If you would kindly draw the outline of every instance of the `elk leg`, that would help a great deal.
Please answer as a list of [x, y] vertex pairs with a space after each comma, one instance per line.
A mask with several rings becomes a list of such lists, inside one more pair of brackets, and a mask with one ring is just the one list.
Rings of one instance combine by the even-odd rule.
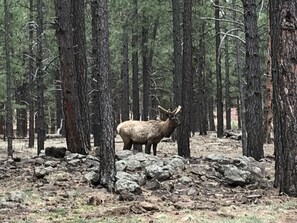
[[151, 144], [149, 143], [148, 142], [145, 146], [145, 153], [147, 154], [151, 154]]
[[131, 139], [128, 143], [124, 143], [124, 148], [122, 149], [127, 150], [131, 150], [131, 149], [133, 142]]
[[156, 155], [157, 144], [153, 144], [153, 153], [155, 157]]

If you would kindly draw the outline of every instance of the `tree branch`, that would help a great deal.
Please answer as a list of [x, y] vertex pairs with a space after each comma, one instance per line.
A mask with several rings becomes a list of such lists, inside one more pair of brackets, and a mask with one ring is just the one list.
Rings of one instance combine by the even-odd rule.
[[226, 19], [218, 19], [210, 17], [200, 17], [200, 19], [205, 20], [218, 20], [219, 21], [232, 23], [237, 24], [241, 26], [244, 26], [244, 24], [240, 22], [235, 21]]

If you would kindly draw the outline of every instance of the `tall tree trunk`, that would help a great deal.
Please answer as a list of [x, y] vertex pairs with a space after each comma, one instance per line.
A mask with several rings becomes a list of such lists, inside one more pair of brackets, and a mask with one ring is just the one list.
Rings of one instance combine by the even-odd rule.
[[[228, 42], [229, 40], [226, 36], [225, 41], [225, 102], [226, 120], [226, 129], [230, 130], [231, 128], [231, 107], [232, 107], [230, 95], [230, 75], [229, 68], [230, 64], [229, 59], [229, 44]], [[227, 30], [226, 31], [227, 33]]]
[[[272, 143], [271, 135], [272, 127], [272, 121], [273, 117], [272, 108], [272, 81], [271, 62], [271, 56], [270, 58], [271, 52], [271, 40], [270, 35], [268, 35], [267, 54], [267, 66], [266, 77], [264, 85], [264, 123], [263, 128], [264, 126], [263, 134], [264, 138], [264, 142], [268, 143]], [[271, 33], [270, 30], [270, 26], [268, 21], [268, 26], [269, 32], [267, 33]]]
[[63, 112], [62, 98], [62, 94], [60, 72], [58, 68], [56, 68], [54, 72], [55, 74], [55, 93], [56, 111], [56, 115], [55, 113], [56, 121], [57, 133], [62, 135], [65, 136], [65, 130]]
[[16, 103], [22, 106], [22, 108], [18, 108], [16, 111], [17, 127], [16, 132], [16, 136], [19, 138], [25, 138], [27, 135], [27, 103], [26, 101], [28, 97], [27, 96], [27, 83], [23, 82], [18, 85], [15, 90]]
[[[243, 94], [242, 83], [241, 79], [242, 79], [241, 65], [240, 62], [241, 61], [240, 42], [237, 38], [234, 38], [235, 53], [236, 63], [235, 68], [237, 80], [238, 93], [237, 100], [237, 118], [238, 128], [243, 130], [242, 131], [242, 142], [246, 142], [246, 131], [245, 126], [244, 119], [240, 118], [242, 117], [242, 113], [244, 106], [243, 104], [244, 102], [242, 94]], [[236, 10], [234, 10], [232, 14], [232, 17], [235, 22], [238, 19]], [[234, 35], [238, 37], [238, 25], [234, 23], [235, 27]], [[237, 8], [236, 4], [236, 0], [232, 0], [232, 8], [235, 9]], [[247, 143], [243, 143], [242, 143], [243, 145]]]
[[[79, 100], [81, 99], [78, 94], [77, 84], [86, 84], [78, 82], [78, 77], [76, 68], [75, 63], [75, 54], [78, 49], [74, 49], [78, 46], [74, 46], [73, 29], [73, 19], [72, 17], [73, 13], [72, 2], [65, 0], [57, 0], [56, 3], [57, 26], [56, 35], [58, 40], [60, 61], [60, 67], [62, 88], [63, 102], [63, 108], [65, 119], [65, 126], [67, 146], [70, 151], [83, 154], [88, 154], [90, 147], [89, 134], [84, 132], [85, 130], [84, 126], [82, 125], [82, 121], [87, 119], [81, 117], [82, 114], [80, 108], [81, 104]], [[82, 60], [81, 63], [85, 63]]]
[[4, 19], [5, 41], [5, 60], [6, 82], [6, 125], [7, 147], [7, 153], [8, 157], [13, 158], [13, 149], [12, 145], [13, 131], [12, 112], [13, 114], [12, 107], [12, 98], [11, 89], [12, 87], [11, 74], [11, 31], [10, 26], [11, 22], [9, 9], [8, 0], [4, 0]]
[[150, 80], [149, 93], [150, 103], [149, 115], [149, 119], [155, 120], [157, 117], [158, 110], [157, 108], [158, 104], [156, 88], [156, 85], [153, 79], [153, 59], [155, 48], [155, 44], [157, 36], [157, 33], [159, 25], [159, 15], [157, 15], [154, 21], [151, 39], [151, 44], [148, 56], [148, 67]]
[[270, 0], [270, 20], [272, 44], [271, 48], [273, 88], [273, 103], [274, 141], [276, 162], [275, 165], [275, 186], [279, 188], [280, 192], [292, 196], [297, 196], [297, 175], [296, 177], [297, 167], [296, 159], [297, 153], [297, 130], [296, 132], [297, 120], [296, 116], [297, 112], [297, 92], [296, 88], [297, 84], [297, 62], [296, 58], [297, 52], [297, 4], [295, 0], [282, 1], [280, 0]]
[[82, 126], [81, 139], [83, 142], [85, 149], [89, 150], [91, 146], [90, 143], [90, 122], [89, 111], [88, 88], [87, 71], [86, 48], [85, 25], [85, 0], [72, 0], [73, 14], [73, 41], [75, 65], [75, 69], [78, 83], [80, 83], [76, 85], [79, 104], [80, 119], [77, 120], [79, 125]]
[[124, 24], [122, 30], [123, 28], [122, 45], [122, 58], [123, 56], [121, 75], [121, 101], [121, 115], [122, 121], [125, 121], [130, 119], [129, 116], [129, 72], [128, 67], [129, 63], [128, 52], [128, 47], [129, 39], [128, 32], [127, 28], [128, 28], [127, 24]]
[[142, 60], [143, 72], [142, 70], [143, 76], [143, 103], [142, 116], [142, 120], [148, 120], [149, 106], [149, 92], [150, 80], [149, 76], [148, 59], [148, 31], [147, 24], [148, 26], [147, 18], [144, 14], [143, 16], [142, 35], [142, 47], [141, 45], [142, 51]]
[[217, 110], [217, 137], [222, 137], [223, 135], [223, 103], [222, 84], [221, 64], [221, 62], [220, 47], [220, 20], [219, 22], [220, 15], [219, 0], [215, 0], [215, 18], [216, 18], [215, 22], [216, 42], [216, 90]]
[[215, 123], [214, 118], [215, 120], [214, 113], [214, 97], [213, 97], [211, 88], [213, 80], [213, 76], [212, 72], [209, 72], [209, 76], [207, 78], [207, 94], [209, 95], [208, 100], [208, 106], [207, 104], [208, 114], [209, 130], [211, 131], [215, 131]]
[[190, 157], [190, 143], [189, 139], [190, 133], [190, 117], [192, 93], [193, 84], [192, 55], [192, 0], [184, 0], [183, 23], [183, 53], [182, 76], [182, 108], [183, 110], [181, 114], [181, 126], [180, 124], [181, 131], [178, 137], [178, 155], [182, 156], [187, 158]]
[[245, 97], [245, 119], [247, 134], [247, 146], [246, 151], [242, 155], [254, 157], [257, 161], [264, 157], [263, 144], [263, 128], [262, 130], [263, 120], [261, 84], [260, 61], [258, 50], [258, 41], [257, 10], [257, 4], [256, 0], [246, 0], [244, 3], [245, 36], [246, 40], [246, 59], [245, 80], [246, 84]]
[[29, 27], [29, 44], [28, 48], [29, 52], [28, 72], [29, 78], [29, 125], [29, 138], [28, 147], [30, 148], [34, 147], [35, 135], [35, 102], [34, 98], [35, 98], [34, 77], [34, 68], [33, 64], [34, 58], [33, 60], [34, 54], [33, 54], [34, 34], [34, 28], [33, 17], [34, 7], [33, 0], [30, 0], [29, 6], [30, 10], [30, 22], [31, 20]]
[[[181, 36], [181, 21], [180, 4], [180, 0], [172, 0], [173, 32], [173, 62], [174, 66], [173, 71], [173, 101], [174, 105], [173, 107], [180, 105], [181, 105], [182, 82], [182, 57]], [[175, 142], [176, 135], [181, 135], [180, 130], [182, 130], [178, 127], [172, 135], [173, 142], [174, 140]]]
[[198, 72], [198, 98], [199, 118], [199, 127], [200, 135], [207, 135], [208, 124], [207, 123], [207, 104], [206, 85], [205, 64], [205, 57], [206, 53], [205, 48], [205, 21], [201, 21], [201, 24], [199, 29], [200, 33], [199, 42], [199, 51]]
[[37, 124], [36, 122], [37, 130], [37, 154], [40, 154], [41, 151], [44, 150], [44, 143], [46, 135], [45, 117], [44, 110], [44, 92], [45, 86], [43, 82], [44, 71], [43, 70], [43, 4], [42, 0], [37, 0], [37, 26], [38, 24], [37, 31], [37, 47], [36, 60], [37, 74], [36, 78], [37, 88]]
[[137, 32], [138, 27], [136, 26], [138, 23], [138, 0], [134, 0], [133, 3], [133, 15], [134, 25], [132, 29], [132, 101], [133, 101], [132, 105], [133, 119], [135, 120], [140, 120], [139, 101], [139, 61], [138, 57], [139, 47], [139, 39], [138, 30]]
[[[139, 44], [138, 23], [138, 17], [139, 19], [138, 12], [138, 0], [133, 0], [133, 22], [134, 24], [132, 28], [132, 106], [133, 120], [140, 120], [140, 113], [139, 106], [140, 108], [139, 101], [140, 100], [139, 93]], [[142, 150], [142, 146], [140, 145], [133, 145], [133, 150], [136, 151], [141, 152]]]
[[182, 57], [181, 36], [181, 28], [180, 23], [181, 25], [180, 18], [180, 1], [178, 0], [172, 0], [172, 4], [173, 24], [173, 44], [174, 48], [173, 55], [174, 64], [173, 77], [173, 86], [174, 100], [173, 100], [175, 105], [181, 105], [181, 101], [182, 75]]
[[99, 0], [99, 19], [100, 23], [99, 26], [101, 31], [98, 35], [100, 36], [99, 46], [100, 58], [99, 69], [100, 67], [100, 75], [98, 81], [98, 98], [100, 102], [99, 106], [100, 116], [100, 124], [101, 128], [99, 133], [100, 137], [99, 153], [100, 159], [100, 184], [104, 186], [111, 191], [114, 189], [116, 179], [115, 154], [114, 127], [113, 129], [114, 123], [113, 106], [111, 91], [109, 80], [110, 80], [109, 65], [109, 44], [108, 27], [107, 0]]
[[99, 102], [100, 104], [98, 97], [98, 81], [100, 74], [100, 70], [99, 66], [100, 62], [99, 51], [99, 36], [98, 34], [100, 33], [99, 28], [99, 11], [98, 13], [99, 7], [99, 1], [97, 0], [92, 0], [91, 3], [91, 12], [92, 20], [91, 22], [92, 30], [92, 80], [91, 84], [92, 90], [91, 98], [92, 96], [92, 114], [91, 118], [92, 122], [92, 131], [94, 138], [94, 146], [96, 146], [100, 145], [100, 137], [99, 133], [101, 128], [99, 120]]

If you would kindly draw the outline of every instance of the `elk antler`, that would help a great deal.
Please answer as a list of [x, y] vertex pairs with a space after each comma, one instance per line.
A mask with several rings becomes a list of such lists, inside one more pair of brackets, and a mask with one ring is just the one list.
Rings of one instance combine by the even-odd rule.
[[181, 112], [182, 107], [179, 105], [174, 111], [174, 115], [176, 115]]
[[171, 115], [177, 115], [181, 110], [181, 106], [179, 106], [172, 111], [164, 109], [164, 108], [159, 105], [158, 108], [165, 113]]

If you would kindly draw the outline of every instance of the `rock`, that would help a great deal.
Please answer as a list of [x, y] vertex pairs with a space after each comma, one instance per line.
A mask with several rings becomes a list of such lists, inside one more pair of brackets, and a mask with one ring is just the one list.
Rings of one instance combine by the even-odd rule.
[[48, 156], [58, 158], [64, 158], [65, 156], [66, 150], [68, 150], [64, 147], [46, 147], [45, 150], [45, 155]]
[[144, 153], [138, 152], [140, 153], [137, 153], [129, 157], [129, 159], [131, 159], [136, 160], [140, 162], [144, 162], [149, 159], [150, 155]]
[[145, 173], [148, 178], [155, 179], [159, 178], [160, 175], [163, 171], [163, 169], [159, 166], [155, 164], [145, 167]]
[[195, 188], [192, 187], [191, 186], [187, 192], [187, 195], [190, 196], [197, 196], [198, 192]]
[[43, 158], [39, 157], [35, 158], [35, 164], [42, 165], [46, 162], [45, 161]]
[[146, 154], [147, 160], [145, 160], [142, 164], [143, 168], [144, 167], [152, 165], [156, 165], [162, 167], [164, 165], [164, 161], [159, 158], [159, 157]]
[[192, 183], [192, 179], [186, 176], [181, 176], [183, 177], [179, 178], [179, 182], [181, 182], [183, 184], [187, 184]]
[[169, 161], [168, 165], [170, 165], [174, 167], [175, 168], [177, 168], [184, 169], [185, 165], [184, 160], [183, 158], [176, 157], [174, 158], [173, 159]]
[[46, 167], [44, 168], [46, 172], [46, 174], [50, 174], [50, 173], [55, 171], [55, 168], [51, 166]]
[[84, 179], [88, 181], [89, 182], [94, 185], [98, 185], [99, 183], [100, 178], [99, 180], [99, 174], [97, 172], [93, 171], [89, 172], [88, 171], [85, 175], [84, 173]]
[[121, 160], [122, 160], [132, 155], [134, 153], [130, 150], [120, 150], [122, 151], [118, 151], [115, 156], [116, 156], [116, 159]]
[[11, 158], [7, 159], [4, 163], [4, 165], [8, 166], [12, 165], [10, 166], [13, 166], [15, 165], [15, 161], [12, 159]]
[[120, 172], [117, 172], [116, 177], [118, 180], [122, 179], [136, 182], [136, 184], [139, 180], [139, 175], [137, 174], [130, 174], [122, 171], [118, 171]]
[[39, 153], [38, 157], [39, 157], [44, 159], [48, 157], [45, 155], [45, 151], [43, 150]]
[[80, 165], [82, 161], [79, 159], [73, 159], [69, 161], [68, 160], [68, 164], [72, 166], [79, 166]]
[[53, 167], [57, 167], [58, 163], [59, 164], [61, 163], [58, 161], [49, 160], [45, 162], [44, 165], [45, 167], [49, 167], [49, 166]]
[[155, 164], [145, 167], [145, 175], [150, 179], [156, 179], [162, 181], [164, 181], [170, 179], [172, 175], [172, 172], [169, 170], [156, 165], [157, 164]]
[[122, 179], [118, 179], [115, 185], [115, 192], [120, 194], [124, 191], [126, 190], [132, 193], [137, 194], [141, 194], [142, 192], [141, 188], [140, 187], [136, 182], [130, 180]]
[[47, 174], [47, 172], [45, 168], [43, 167], [45, 166], [39, 166], [35, 167], [35, 176], [39, 179], [45, 177]]
[[82, 159], [86, 157], [87, 156], [77, 153], [70, 153], [65, 157], [66, 161], [69, 161], [75, 159]]
[[141, 161], [131, 159], [129, 158], [130, 159], [125, 159], [126, 163], [126, 166], [127, 170], [132, 171], [138, 170], [141, 169], [141, 165], [142, 166], [140, 162]]
[[147, 181], [146, 186], [145, 184], [146, 189], [151, 190], [157, 190], [161, 188], [161, 185], [159, 181], [157, 180], [150, 180], [152, 181]]
[[229, 158], [221, 154], [209, 154], [211, 155], [207, 155], [205, 159], [208, 161], [212, 162], [216, 162], [220, 164], [228, 164], [232, 163], [232, 159]]
[[126, 162], [125, 160], [119, 160], [115, 162], [117, 172], [118, 171], [122, 171], [126, 170], [127, 167]]
[[226, 183], [232, 186], [244, 186], [251, 183], [251, 173], [248, 171], [242, 170], [238, 168], [233, 165], [223, 165], [225, 166], [221, 166]]
[[96, 167], [100, 166], [100, 160], [98, 158], [91, 155], [87, 155], [85, 161], [84, 161], [86, 165], [90, 168], [91, 167]]
[[8, 201], [19, 203], [23, 203], [25, 199], [27, 196], [24, 192], [20, 191], [11, 191], [13, 192], [9, 192], [5, 194], [5, 200]]
[[142, 172], [139, 176], [138, 181], [137, 181], [140, 186], [142, 186], [146, 184], [147, 179], [146, 175]]

